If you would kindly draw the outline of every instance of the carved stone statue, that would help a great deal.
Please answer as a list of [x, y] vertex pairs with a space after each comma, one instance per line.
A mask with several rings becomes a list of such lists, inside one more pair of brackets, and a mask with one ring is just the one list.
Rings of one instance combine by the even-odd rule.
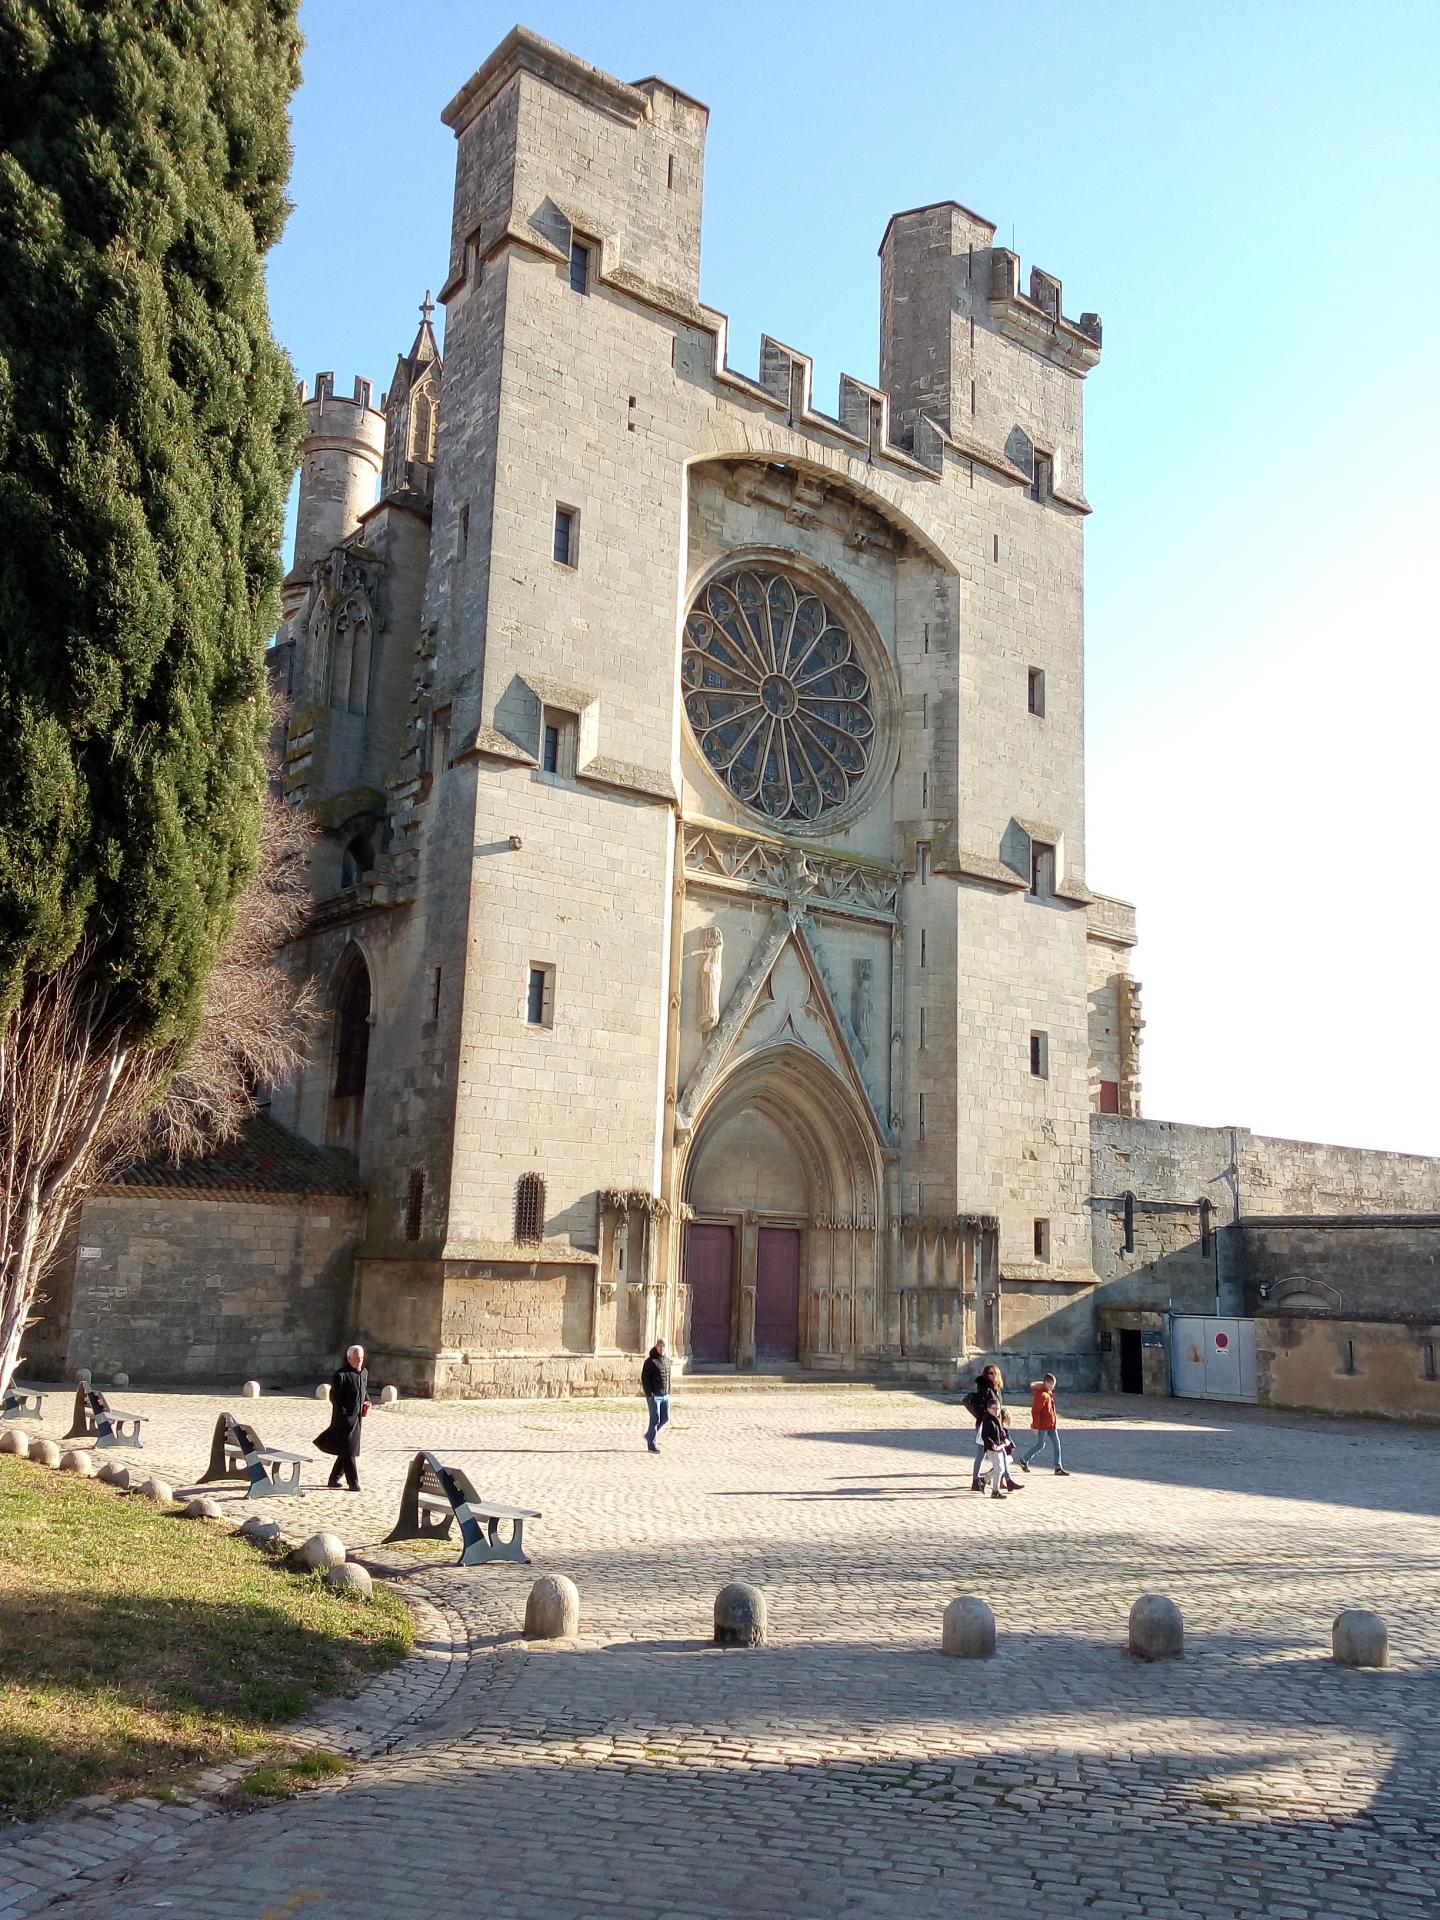
[[851, 1007], [851, 1024], [861, 1050], [868, 1055], [870, 1049], [872, 1025], [872, 961], [867, 958], [858, 958], [853, 963], [853, 977]]
[[710, 927], [702, 934], [697, 1021], [700, 1031], [708, 1033], [716, 1027], [720, 1019], [723, 934], [719, 927]]

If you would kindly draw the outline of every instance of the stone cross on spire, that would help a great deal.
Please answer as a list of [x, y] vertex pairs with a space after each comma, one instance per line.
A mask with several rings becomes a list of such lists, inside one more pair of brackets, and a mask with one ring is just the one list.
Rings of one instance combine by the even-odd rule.
[[430, 291], [427, 287], [424, 298], [420, 306], [420, 311], [423, 324], [429, 324], [435, 310], [435, 305]]

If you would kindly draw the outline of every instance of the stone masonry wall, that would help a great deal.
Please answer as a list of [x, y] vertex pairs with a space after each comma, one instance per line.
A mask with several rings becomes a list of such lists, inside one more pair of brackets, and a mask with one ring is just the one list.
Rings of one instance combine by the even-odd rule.
[[100, 1194], [84, 1201], [76, 1241], [73, 1295], [63, 1370], [88, 1367], [100, 1377], [124, 1369], [137, 1383], [259, 1379], [265, 1384], [310, 1381], [331, 1371], [347, 1329], [353, 1254], [363, 1228], [363, 1201], [335, 1196], [314, 1197], [301, 1205], [166, 1194]]

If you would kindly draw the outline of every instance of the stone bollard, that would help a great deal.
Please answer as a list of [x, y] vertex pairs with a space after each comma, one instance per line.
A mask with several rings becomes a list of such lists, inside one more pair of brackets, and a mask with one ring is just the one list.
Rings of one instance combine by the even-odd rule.
[[138, 1488], [143, 1477], [138, 1471], [122, 1466], [114, 1465], [108, 1476], [109, 1484], [121, 1491], [127, 1491]]
[[31, 1439], [29, 1446], [29, 1458], [37, 1463], [47, 1467], [59, 1467], [62, 1456], [60, 1447], [54, 1442], [46, 1439]]
[[318, 1533], [309, 1537], [295, 1552], [295, 1559], [299, 1566], [310, 1571], [323, 1571], [344, 1563], [346, 1559], [346, 1549], [343, 1542], [335, 1535], [327, 1533]]
[[119, 1475], [127, 1471], [117, 1462], [113, 1460], [108, 1460], [97, 1463], [96, 1476], [99, 1481], [107, 1485], [115, 1485]]
[[218, 1519], [223, 1517], [221, 1508], [218, 1503], [208, 1497], [199, 1496], [189, 1499], [186, 1503], [184, 1509], [185, 1516], [194, 1519]]
[[264, 1520], [258, 1514], [246, 1520], [239, 1529], [240, 1533], [254, 1544], [266, 1544], [278, 1539], [280, 1530], [276, 1522]]
[[78, 1383], [88, 1385], [92, 1383], [93, 1375], [91, 1370], [87, 1368], [81, 1368], [76, 1370], [75, 1377]]
[[716, 1597], [714, 1607], [714, 1644], [722, 1646], [748, 1648], [767, 1644], [767, 1608], [763, 1592], [747, 1583], [733, 1582], [722, 1588]]
[[342, 1562], [329, 1568], [325, 1576], [327, 1584], [355, 1598], [369, 1600], [372, 1594], [372, 1579], [367, 1569], [355, 1563]]
[[97, 1472], [93, 1457], [88, 1451], [81, 1449], [70, 1449], [63, 1453], [60, 1464], [62, 1470], [76, 1473], [84, 1477], [91, 1477]]
[[313, 1396], [316, 1400], [328, 1401], [330, 1397], [330, 1389], [328, 1383], [322, 1383], [315, 1388]]
[[387, 1406], [393, 1405], [399, 1400], [398, 1388], [392, 1384], [387, 1384], [381, 1389], [379, 1399], [381, 1404]]
[[242, 1387], [242, 1397], [249, 1399], [261, 1397], [261, 1387], [258, 1381], [252, 1379], [246, 1381]]
[[159, 1505], [171, 1505], [174, 1500], [173, 1490], [169, 1484], [157, 1478], [149, 1477], [144, 1480], [139, 1489], [143, 1496]]
[[951, 1657], [972, 1659], [993, 1657], [996, 1650], [996, 1628], [994, 1615], [988, 1604], [976, 1596], [962, 1595], [952, 1600], [945, 1609], [942, 1624], [942, 1652]]
[[130, 1383], [130, 1378], [127, 1372], [117, 1371], [112, 1376], [112, 1385], [118, 1388], [128, 1387]]
[[1137, 1599], [1129, 1614], [1129, 1651], [1134, 1656], [1148, 1662], [1183, 1657], [1183, 1620], [1179, 1607], [1165, 1595], [1147, 1594]]
[[1382, 1668], [1388, 1666], [1388, 1635], [1384, 1619], [1374, 1612], [1361, 1609], [1346, 1609], [1336, 1616], [1332, 1626], [1332, 1654], [1335, 1661], [1343, 1666]]
[[580, 1603], [578, 1589], [574, 1582], [564, 1576], [544, 1576], [533, 1583], [527, 1599], [523, 1632], [526, 1639], [553, 1639], [572, 1638], [578, 1633]]
[[0, 1453], [8, 1454], [23, 1458], [28, 1457], [30, 1450], [29, 1436], [13, 1427], [0, 1435]]

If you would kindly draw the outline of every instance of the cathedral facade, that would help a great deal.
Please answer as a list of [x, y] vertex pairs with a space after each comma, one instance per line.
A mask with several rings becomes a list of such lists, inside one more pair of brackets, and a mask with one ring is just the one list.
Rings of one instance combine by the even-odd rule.
[[272, 1097], [272, 1117], [307, 1140], [353, 1153], [367, 1199], [351, 1316], [380, 1376], [432, 1394], [590, 1390], [633, 1379], [636, 1358], [663, 1332], [687, 1364], [949, 1372], [958, 1355], [1093, 1355], [1091, 1115], [1139, 1110], [1132, 909], [1085, 886], [1083, 390], [1102, 348], [1097, 316], [1066, 317], [1060, 282], [997, 245], [992, 224], [953, 201], [896, 214], [881, 239], [880, 386], [843, 377], [834, 413], [819, 404], [805, 353], [765, 338], [755, 375], [728, 364], [725, 317], [698, 298], [706, 108], [656, 78], [626, 85], [517, 28], [445, 109], [458, 159], [442, 357], [429, 309], [383, 396], [320, 376], [305, 404], [297, 541], [272, 668], [285, 699], [284, 786], [317, 822], [313, 913], [292, 958], [320, 983], [328, 1013], [307, 1072]]

